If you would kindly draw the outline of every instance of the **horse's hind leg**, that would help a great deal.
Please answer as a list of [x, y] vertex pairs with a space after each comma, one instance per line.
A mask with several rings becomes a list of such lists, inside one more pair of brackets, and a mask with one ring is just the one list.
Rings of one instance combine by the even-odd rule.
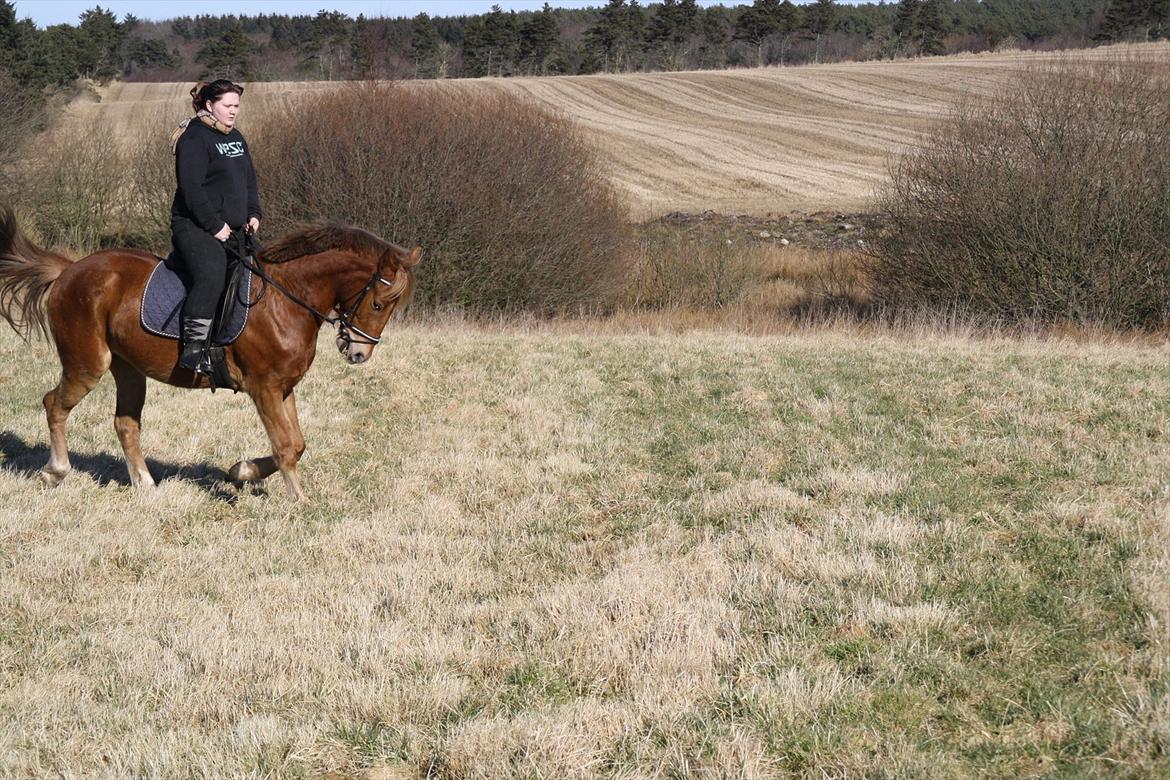
[[46, 410], [50, 439], [50, 460], [40, 473], [41, 482], [50, 487], [56, 487], [65, 477], [71, 469], [65, 437], [65, 423], [71, 411], [98, 383], [107, 366], [103, 365], [99, 370], [80, 370], [67, 365], [63, 356], [64, 371], [60, 383], [43, 397], [43, 404]]
[[153, 487], [155, 483], [148, 469], [140, 447], [141, 414], [146, 395], [146, 376], [121, 358], [113, 357], [110, 369], [115, 379], [117, 390], [117, 396], [114, 426], [125, 455], [130, 479], [133, 487]]

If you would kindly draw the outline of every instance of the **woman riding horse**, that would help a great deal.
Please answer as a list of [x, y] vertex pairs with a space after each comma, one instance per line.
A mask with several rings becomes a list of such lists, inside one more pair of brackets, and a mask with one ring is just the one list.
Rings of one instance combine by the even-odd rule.
[[182, 124], [172, 140], [177, 184], [172, 210], [171, 226], [173, 246], [193, 281], [182, 309], [180, 366], [208, 376], [214, 370], [209, 355], [213, 318], [226, 284], [227, 258], [225, 243], [235, 231], [245, 227], [252, 233], [258, 232], [261, 216], [254, 169], [244, 136], [235, 128], [243, 87], [224, 78], [207, 83], [200, 82], [190, 91], [196, 115]]

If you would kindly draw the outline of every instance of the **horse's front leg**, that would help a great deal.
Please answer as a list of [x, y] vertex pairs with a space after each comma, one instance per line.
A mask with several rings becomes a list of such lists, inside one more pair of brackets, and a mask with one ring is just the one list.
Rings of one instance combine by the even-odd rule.
[[263, 480], [279, 470], [284, 478], [290, 496], [298, 501], [305, 499], [296, 470], [296, 466], [305, 449], [305, 442], [299, 425], [294, 396], [291, 392], [283, 399], [279, 391], [262, 388], [252, 395], [273, 448], [273, 455], [238, 462], [229, 469], [228, 479], [237, 483]]

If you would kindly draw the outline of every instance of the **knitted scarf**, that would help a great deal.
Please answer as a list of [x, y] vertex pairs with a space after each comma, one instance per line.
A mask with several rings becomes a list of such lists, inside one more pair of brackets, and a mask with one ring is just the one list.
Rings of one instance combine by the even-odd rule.
[[207, 126], [212, 128], [225, 135], [230, 133], [231, 129], [214, 118], [209, 111], [204, 109], [197, 112], [195, 116], [182, 120], [171, 136], [170, 143], [172, 154], [175, 154], [178, 140], [190, 123], [192, 121], [197, 119]]

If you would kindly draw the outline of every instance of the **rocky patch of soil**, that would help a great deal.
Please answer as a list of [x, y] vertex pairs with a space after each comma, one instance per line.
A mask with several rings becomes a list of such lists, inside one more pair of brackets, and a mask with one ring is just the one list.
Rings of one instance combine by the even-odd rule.
[[772, 243], [783, 246], [790, 244], [822, 249], [844, 250], [849, 249], [864, 250], [872, 236], [876, 235], [881, 228], [879, 215], [868, 213], [852, 213], [826, 212], [755, 215], [743, 214], [724, 214], [711, 211], [698, 213], [672, 212], [646, 225], [682, 230], [699, 240], [721, 239], [728, 242]]

